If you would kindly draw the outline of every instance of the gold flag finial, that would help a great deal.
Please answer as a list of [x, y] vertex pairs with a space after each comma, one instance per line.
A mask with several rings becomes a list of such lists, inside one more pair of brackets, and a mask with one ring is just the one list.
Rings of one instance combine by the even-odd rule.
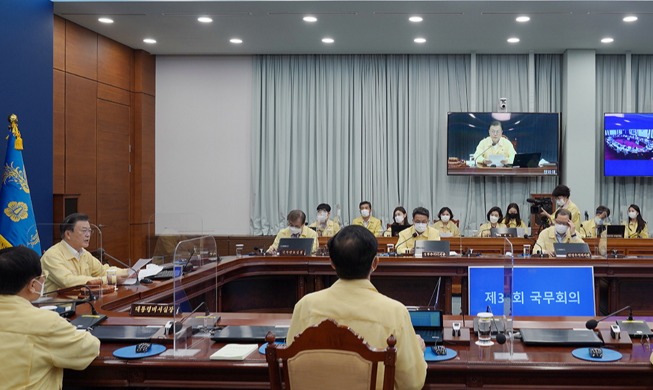
[[16, 138], [15, 143], [15, 149], [18, 150], [23, 150], [23, 141], [20, 132], [18, 128], [18, 118], [16, 114], [11, 114], [8, 119], [10, 123], [9, 128], [11, 129], [12, 133]]

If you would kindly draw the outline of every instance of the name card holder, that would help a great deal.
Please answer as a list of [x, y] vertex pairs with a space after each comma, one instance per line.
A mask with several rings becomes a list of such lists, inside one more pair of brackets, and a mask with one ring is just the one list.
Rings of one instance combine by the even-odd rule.
[[175, 309], [173, 304], [155, 303], [135, 303], [131, 305], [130, 316], [158, 317], [173, 317], [175, 313]]
[[284, 256], [303, 256], [305, 255], [305, 251], [302, 249], [282, 249], [279, 253]]
[[438, 258], [447, 257], [448, 254], [444, 252], [440, 251], [425, 251], [423, 252], [422, 253], [422, 257], [425, 258]]
[[566, 256], [568, 258], [591, 258], [591, 253], [585, 252], [574, 252], [572, 253], [567, 253]]

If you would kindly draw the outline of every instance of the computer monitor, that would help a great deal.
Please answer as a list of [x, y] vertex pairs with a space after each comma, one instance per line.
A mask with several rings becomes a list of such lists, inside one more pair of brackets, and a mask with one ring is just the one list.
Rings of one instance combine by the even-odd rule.
[[444, 253], [448, 255], [450, 251], [450, 245], [449, 241], [427, 240], [417, 240], [415, 243], [415, 256], [421, 256], [425, 252], [439, 252]]

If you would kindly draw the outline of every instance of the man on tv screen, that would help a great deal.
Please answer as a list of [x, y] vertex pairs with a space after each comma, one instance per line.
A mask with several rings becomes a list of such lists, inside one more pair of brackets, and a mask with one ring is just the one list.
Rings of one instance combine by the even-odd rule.
[[489, 136], [481, 140], [478, 145], [474, 154], [477, 165], [489, 167], [504, 166], [510, 164], [512, 164], [516, 153], [514, 146], [507, 138], [503, 137], [503, 132], [501, 123], [498, 121], [493, 121], [490, 125], [488, 130]]

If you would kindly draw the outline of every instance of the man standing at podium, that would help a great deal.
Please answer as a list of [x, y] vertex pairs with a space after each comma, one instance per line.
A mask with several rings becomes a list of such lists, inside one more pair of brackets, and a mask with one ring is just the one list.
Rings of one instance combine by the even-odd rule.
[[426, 363], [423, 356], [425, 348], [424, 341], [414, 332], [407, 309], [403, 304], [379, 293], [370, 281], [370, 276], [378, 264], [376, 239], [368, 230], [360, 226], [347, 226], [328, 241], [328, 248], [332, 266], [336, 271], [338, 279], [331, 287], [306, 295], [295, 306], [287, 337], [288, 344], [292, 343], [295, 336], [307, 328], [318, 324], [326, 319], [333, 319], [340, 325], [344, 325], [350, 328], [373, 347], [383, 349], [387, 347], [386, 339], [393, 334], [397, 341], [396, 347], [397, 351], [395, 378], [395, 389], [421, 389], [424, 385], [426, 373]]
[[122, 283], [128, 276], [130, 270], [113, 267], [103, 264], [86, 250], [89, 245], [92, 232], [88, 216], [80, 213], [73, 213], [66, 217], [60, 227], [62, 241], [54, 245], [43, 254], [41, 261], [44, 273], [47, 275], [45, 291], [53, 291], [58, 289], [83, 285], [96, 285], [107, 284], [107, 270], [111, 268], [117, 270], [117, 284]]

